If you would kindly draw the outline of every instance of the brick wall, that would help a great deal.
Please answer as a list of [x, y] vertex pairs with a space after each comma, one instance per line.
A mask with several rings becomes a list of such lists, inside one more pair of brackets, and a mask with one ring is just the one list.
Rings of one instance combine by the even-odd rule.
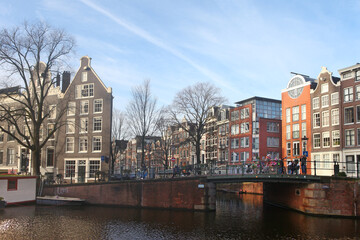
[[[49, 195], [57, 195], [67, 197], [75, 197], [84, 199], [90, 204], [112, 205], [138, 207], [159, 208], [189, 209], [192, 210], [215, 210], [215, 204], [216, 198], [215, 185], [212, 183], [207, 183], [204, 178], [188, 178], [184, 179], [151, 180], [141, 181], [130, 181], [115, 183], [65, 185], [59, 186], [45, 186], [43, 192], [42, 196]], [[204, 188], [199, 188], [199, 184], [204, 184]]]

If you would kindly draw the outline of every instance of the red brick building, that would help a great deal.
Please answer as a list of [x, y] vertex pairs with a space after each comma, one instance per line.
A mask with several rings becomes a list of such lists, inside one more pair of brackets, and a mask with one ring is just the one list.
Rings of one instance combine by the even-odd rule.
[[311, 148], [312, 144], [311, 131], [311, 123], [312, 119], [311, 114], [311, 101], [310, 90], [316, 86], [315, 80], [305, 75], [297, 74], [291, 78], [286, 89], [282, 90], [282, 156], [286, 157], [287, 163], [296, 159], [300, 159], [304, 153], [308, 155], [307, 173], [310, 174], [311, 164], [310, 162], [311, 158]]
[[230, 110], [230, 121], [229, 154], [230, 152], [229, 160], [230, 164], [237, 164], [255, 159], [263, 159], [269, 154], [273, 159], [281, 157], [281, 101], [273, 99], [258, 97], [253, 97], [242, 101], [236, 102], [237, 106]]

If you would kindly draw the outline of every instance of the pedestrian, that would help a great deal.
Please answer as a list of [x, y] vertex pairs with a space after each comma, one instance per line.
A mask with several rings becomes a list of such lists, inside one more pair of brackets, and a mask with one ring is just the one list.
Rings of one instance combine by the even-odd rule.
[[308, 174], [305, 172], [307, 172], [306, 165], [306, 156], [302, 156], [301, 161], [301, 170], [303, 175], [304, 175]]
[[288, 161], [288, 174], [292, 174], [292, 161]]
[[298, 172], [300, 168], [299, 164], [299, 160], [297, 159], [295, 159], [293, 165], [294, 169], [293, 173], [294, 171], [297, 176], [298, 174]]
[[285, 160], [280, 158], [280, 160], [278, 160], [278, 169], [279, 167], [278, 172], [280, 174], [284, 174], [284, 164], [283, 160]]

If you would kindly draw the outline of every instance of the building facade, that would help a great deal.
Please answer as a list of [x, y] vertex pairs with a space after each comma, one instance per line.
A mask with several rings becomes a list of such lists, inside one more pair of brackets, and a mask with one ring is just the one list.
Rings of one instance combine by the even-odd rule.
[[234, 165], [257, 159], [265, 159], [270, 154], [273, 159], [277, 158], [277, 159], [281, 158], [281, 101], [273, 99], [258, 97], [254, 97], [242, 101], [236, 102], [237, 106], [230, 110], [230, 122], [229, 126], [230, 130], [229, 145], [229, 163]]
[[[81, 58], [80, 68], [76, 73], [74, 79], [70, 82], [70, 72], [63, 72], [62, 85], [60, 89], [60, 77], [56, 76], [56, 84], [49, 89], [49, 93], [45, 99], [44, 112], [49, 115], [45, 120], [40, 131], [40, 137], [43, 139], [48, 137], [49, 139], [42, 149], [40, 170], [42, 174], [52, 178], [56, 175], [61, 175], [66, 182], [86, 182], [95, 180], [95, 173], [99, 171], [108, 172], [111, 144], [110, 140], [111, 132], [112, 106], [112, 89], [105, 86], [91, 66], [91, 58], [86, 56]], [[11, 138], [10, 135], [5, 137], [5, 133], [0, 133], [0, 140], [2, 160], [0, 163], [0, 169], [11, 169], [17, 171], [27, 171], [32, 161], [30, 152]], [[24, 128], [23, 136], [28, 137], [28, 129]], [[51, 134], [52, 130], [57, 129], [55, 133]], [[48, 81], [48, 79], [41, 79], [41, 81]], [[61, 127], [55, 129], [56, 124]], [[50, 80], [52, 76], [48, 76]]]
[[312, 144], [311, 133], [311, 126], [312, 122], [311, 111], [311, 101], [310, 90], [316, 86], [315, 80], [305, 75], [296, 74], [289, 81], [286, 89], [282, 90], [282, 151], [283, 157], [286, 157], [287, 164], [296, 159], [300, 159], [303, 155], [307, 155], [307, 173], [310, 174], [312, 168], [311, 163], [311, 148]]

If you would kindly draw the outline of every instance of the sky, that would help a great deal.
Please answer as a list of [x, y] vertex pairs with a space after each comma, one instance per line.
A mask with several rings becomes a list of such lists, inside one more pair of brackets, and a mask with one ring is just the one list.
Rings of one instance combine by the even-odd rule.
[[107, 87], [113, 87], [114, 107], [124, 111], [131, 97], [131, 89], [147, 79], [151, 79], [151, 90], [161, 106], [171, 104], [177, 92], [198, 82], [210, 82], [220, 89], [220, 94], [227, 98], [229, 104], [255, 96], [281, 99], [281, 90], [285, 89], [291, 77], [291, 72], [303, 73], [316, 79], [323, 65], [337, 77], [338, 70], [355, 64], [360, 61], [360, 1], [290, 0], [279, 1], [275, 0], [183, 0], [179, 1], [161, 0], [31, 0], [0, 0], [0, 28], [11, 28], [21, 24], [25, 21], [44, 21], [56, 28], [65, 29], [77, 42], [75, 54], [69, 64], [73, 72], [77, 71], [82, 56], [92, 57], [92, 67]]

